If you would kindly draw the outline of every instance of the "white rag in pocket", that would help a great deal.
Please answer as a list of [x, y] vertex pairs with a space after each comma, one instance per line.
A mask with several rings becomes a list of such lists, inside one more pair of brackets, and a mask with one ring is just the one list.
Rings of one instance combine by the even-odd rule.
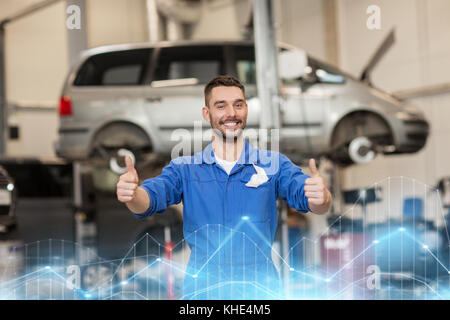
[[250, 180], [245, 184], [247, 187], [251, 187], [256, 188], [260, 185], [268, 181], [269, 180], [267, 175], [264, 169], [253, 164], [254, 169], [255, 167], [256, 173], [252, 175]]

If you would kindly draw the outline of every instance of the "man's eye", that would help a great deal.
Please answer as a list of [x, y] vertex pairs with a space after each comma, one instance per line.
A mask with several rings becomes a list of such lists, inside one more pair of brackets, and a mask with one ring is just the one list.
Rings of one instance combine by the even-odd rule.
[[235, 107], [240, 108], [244, 107], [243, 106], [243, 104], [236, 104]]
[[218, 109], [222, 109], [225, 107], [222, 105], [218, 105], [217, 107]]

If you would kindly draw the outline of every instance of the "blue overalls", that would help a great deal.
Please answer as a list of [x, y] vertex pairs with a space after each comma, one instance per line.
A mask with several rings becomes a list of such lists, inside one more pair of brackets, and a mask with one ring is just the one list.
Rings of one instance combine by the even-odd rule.
[[[157, 213], [163, 213], [169, 205], [183, 202], [183, 227], [184, 237], [190, 248], [191, 252], [183, 287], [183, 299], [274, 299], [279, 298], [278, 273], [271, 259], [271, 250], [277, 225], [277, 214], [276, 201], [277, 197], [285, 199], [290, 206], [303, 213], [310, 211], [304, 192], [304, 182], [309, 176], [304, 174], [302, 170], [281, 153], [253, 148], [249, 143], [245, 142], [241, 155], [229, 175], [225, 171], [216, 161], [211, 143], [202, 151], [191, 156], [174, 159], [162, 171], [161, 175], [144, 181], [142, 187], [148, 192], [151, 202], [149, 209], [144, 214], [135, 216], [141, 218]], [[258, 173], [258, 167], [264, 169], [265, 176], [260, 185], [247, 186], [252, 176]]]

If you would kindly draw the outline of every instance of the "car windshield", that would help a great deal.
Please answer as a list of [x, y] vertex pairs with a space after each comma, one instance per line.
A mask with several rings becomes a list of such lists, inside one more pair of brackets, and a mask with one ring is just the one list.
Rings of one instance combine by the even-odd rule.
[[304, 78], [306, 79], [310, 78], [312, 81], [320, 83], [337, 84], [341, 84], [345, 83], [346, 78], [338, 70], [319, 61], [309, 56], [308, 57], [308, 66], [306, 67], [305, 74]]
[[[306, 67], [305, 74], [301, 80], [304, 82], [311, 84], [317, 83], [340, 84], [345, 83], [346, 77], [338, 70], [319, 61], [309, 56], [308, 57], [308, 66]], [[236, 46], [235, 55], [237, 74], [240, 80], [245, 84], [256, 84], [256, 77], [255, 54], [253, 46]], [[294, 81], [282, 79], [282, 83], [286, 85], [297, 83], [298, 79]], [[287, 50], [284, 48], [280, 48], [280, 50]]]

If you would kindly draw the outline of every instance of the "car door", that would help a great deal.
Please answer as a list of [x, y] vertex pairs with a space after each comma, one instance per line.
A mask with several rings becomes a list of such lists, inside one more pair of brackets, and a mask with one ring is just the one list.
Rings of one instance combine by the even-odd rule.
[[281, 125], [282, 129], [280, 137], [282, 141], [281, 147], [285, 152], [303, 155], [314, 155], [318, 150], [319, 141], [323, 135], [324, 129], [324, 112], [327, 102], [326, 94], [319, 83], [304, 89], [298, 84], [296, 85], [287, 85], [282, 88], [283, 97], [281, 105]]
[[81, 126], [96, 128], [110, 118], [115, 118], [126, 117], [127, 114], [138, 114], [142, 103], [141, 93], [144, 76], [152, 49], [148, 48], [142, 48], [107, 52], [94, 55], [87, 59], [79, 69], [73, 84], [66, 93], [71, 99], [73, 114], [66, 122], [73, 122]]
[[203, 131], [210, 128], [210, 124], [203, 119], [201, 109], [205, 105], [203, 89], [206, 83], [213, 78], [225, 72], [223, 46], [217, 45], [184, 45], [158, 48], [155, 58], [154, 68], [152, 72], [151, 80], [144, 90], [144, 105], [146, 113], [157, 133], [158, 140], [154, 147], [159, 146], [160, 151], [167, 154], [171, 153], [174, 147], [185, 141], [192, 141], [191, 150], [187, 150], [182, 155], [188, 155], [199, 151], [210, 142], [197, 129], [203, 127]]
[[309, 58], [309, 65], [306, 67], [305, 74], [301, 79], [293, 82], [284, 82], [282, 90], [283, 95], [282, 112], [282, 130], [283, 146], [287, 152], [294, 152], [306, 156], [314, 156], [322, 154], [327, 151], [328, 146], [328, 142], [326, 141], [329, 119], [334, 116], [333, 105], [339, 93], [341, 85], [345, 83], [345, 77], [332, 71], [314, 59]]

